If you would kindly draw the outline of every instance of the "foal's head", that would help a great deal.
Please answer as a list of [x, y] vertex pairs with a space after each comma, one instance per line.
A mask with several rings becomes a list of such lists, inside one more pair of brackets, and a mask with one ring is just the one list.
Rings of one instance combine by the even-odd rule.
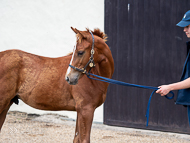
[[[65, 78], [69, 84], [75, 85], [85, 72], [94, 67], [96, 62], [97, 62], [97, 57], [95, 60], [95, 56], [98, 54], [94, 52], [97, 51], [93, 48], [96, 48], [100, 42], [106, 43], [105, 42], [106, 38], [105, 34], [98, 29], [93, 30], [95, 31], [90, 32], [88, 28], [86, 31], [80, 31], [75, 28], [70, 28], [76, 33], [77, 41], [75, 48], [74, 48], [72, 57], [70, 63], [75, 69], [72, 69], [70, 66], [67, 70], [67, 74], [66, 72]], [[94, 38], [94, 43], [93, 40], [93, 36]]]

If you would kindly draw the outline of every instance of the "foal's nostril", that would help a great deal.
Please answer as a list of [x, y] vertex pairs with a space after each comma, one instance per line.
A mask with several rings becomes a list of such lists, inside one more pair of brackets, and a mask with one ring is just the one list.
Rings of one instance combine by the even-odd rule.
[[68, 82], [69, 82], [69, 77], [67, 76], [65, 80]]

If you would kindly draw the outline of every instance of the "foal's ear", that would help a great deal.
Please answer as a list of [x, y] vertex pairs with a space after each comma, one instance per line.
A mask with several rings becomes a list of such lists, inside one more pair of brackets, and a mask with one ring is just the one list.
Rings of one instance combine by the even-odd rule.
[[78, 30], [75, 28], [71, 27], [72, 30], [77, 34], [78, 34]]
[[82, 38], [86, 39], [87, 38], [83, 33], [82, 35], [82, 31], [81, 33], [78, 29], [71, 27], [71, 28], [76, 34], [80, 34]]

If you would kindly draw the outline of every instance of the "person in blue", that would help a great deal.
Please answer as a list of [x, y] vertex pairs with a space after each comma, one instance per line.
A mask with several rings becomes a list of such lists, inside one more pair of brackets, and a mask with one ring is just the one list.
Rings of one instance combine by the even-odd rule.
[[[167, 95], [170, 91], [174, 90], [178, 90], [178, 96], [177, 94], [176, 104], [179, 104], [187, 106], [188, 112], [189, 124], [190, 126], [190, 57], [189, 59], [190, 53], [190, 41], [189, 41], [185, 44], [187, 44], [187, 49], [188, 53], [187, 56], [183, 69], [181, 79], [179, 82], [174, 83], [166, 85], [162, 85], [158, 87], [159, 89], [155, 92], [163, 96]], [[177, 25], [177, 26], [182, 27], [184, 28], [183, 32], [184, 31], [188, 38], [190, 38], [190, 10], [189, 9], [184, 15], [182, 19]]]

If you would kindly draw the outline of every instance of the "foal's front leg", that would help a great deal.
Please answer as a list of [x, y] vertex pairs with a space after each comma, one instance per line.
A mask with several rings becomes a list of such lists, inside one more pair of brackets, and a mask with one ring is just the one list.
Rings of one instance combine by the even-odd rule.
[[[94, 112], [95, 109], [91, 107], [87, 106], [86, 107], [78, 108], [77, 111], [77, 126], [79, 126], [75, 128], [78, 128], [78, 137], [77, 136], [76, 139], [78, 138], [79, 141], [79, 143], [90, 143], [90, 135], [93, 118]], [[78, 143], [77, 141], [76, 143]]]
[[78, 122], [78, 115], [77, 113], [76, 125], [75, 129], [75, 133], [73, 143], [80, 143], [79, 140], [79, 135]]

